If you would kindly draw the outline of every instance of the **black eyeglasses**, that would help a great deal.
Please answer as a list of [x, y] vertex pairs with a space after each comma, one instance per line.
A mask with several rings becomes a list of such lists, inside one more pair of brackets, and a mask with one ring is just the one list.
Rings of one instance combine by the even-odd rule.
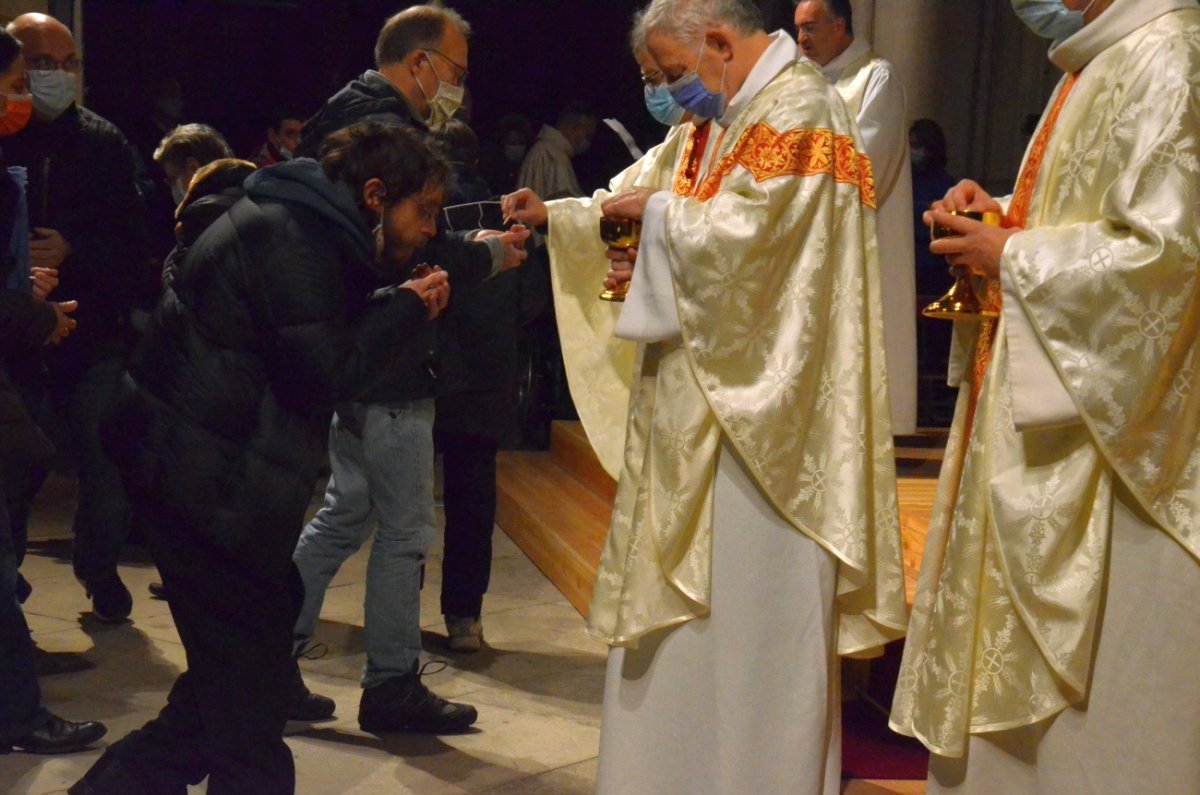
[[463, 66], [439, 51], [435, 49], [427, 49], [423, 50], [427, 55], [431, 53], [439, 56], [453, 66], [457, 71], [457, 79], [455, 82], [456, 85], [463, 85], [466, 81], [469, 73], [466, 67]]
[[641, 74], [641, 80], [645, 86], [652, 89], [665, 82], [666, 82], [666, 77], [662, 71], [657, 71], [650, 73], [645, 73]]
[[74, 55], [60, 61], [47, 55], [26, 58], [26, 68], [30, 71], [54, 71], [59, 69], [72, 74], [77, 74], [83, 66], [83, 61]]

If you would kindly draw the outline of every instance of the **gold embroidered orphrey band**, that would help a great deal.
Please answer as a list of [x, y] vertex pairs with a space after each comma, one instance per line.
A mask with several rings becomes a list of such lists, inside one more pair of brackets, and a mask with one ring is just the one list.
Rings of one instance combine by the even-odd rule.
[[[853, 138], [825, 129], [799, 129], [781, 133], [765, 123], [757, 123], [743, 133], [730, 153], [721, 158], [700, 185], [695, 195], [699, 200], [706, 201], [716, 195], [724, 178], [738, 165], [751, 172], [757, 182], [784, 176], [804, 177], [825, 174], [831, 175], [836, 182], [859, 187], [861, 204], [876, 210], [876, 188], [869, 156], [857, 151]], [[689, 180], [681, 173], [676, 180], [676, 190]], [[680, 166], [685, 168], [689, 160], [686, 151]], [[689, 141], [689, 151], [693, 142]]]

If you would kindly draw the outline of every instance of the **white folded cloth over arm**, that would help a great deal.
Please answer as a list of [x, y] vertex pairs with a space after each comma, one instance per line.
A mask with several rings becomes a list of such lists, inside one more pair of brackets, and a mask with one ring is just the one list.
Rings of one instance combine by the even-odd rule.
[[1009, 269], [1001, 262], [1002, 309], [1009, 361], [1009, 370], [1013, 420], [1018, 432], [1072, 425], [1082, 421], [1079, 410], [1039, 338], [1020, 301]]

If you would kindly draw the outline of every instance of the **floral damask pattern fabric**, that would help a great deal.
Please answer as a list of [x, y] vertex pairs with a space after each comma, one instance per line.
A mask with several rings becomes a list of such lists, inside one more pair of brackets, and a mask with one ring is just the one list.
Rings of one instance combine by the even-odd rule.
[[[1082, 415], [1079, 424], [1017, 433], [1013, 425], [1009, 359], [1002, 320], [972, 428], [965, 428], [970, 383], [964, 385], [939, 487], [892, 715], [892, 725], [946, 756], [962, 756], [969, 734], [1034, 724], [1086, 698], [1103, 595], [1116, 478], [1121, 480], [1162, 529], [1200, 560], [1197, 477], [1200, 472], [1200, 390], [1195, 388], [1200, 307], [1196, 268], [1200, 257], [1200, 100], [1200, 10], [1166, 12], [1106, 44], [1082, 70], [1059, 119], [1030, 203], [1027, 230], [1011, 238], [1001, 259], [1028, 317]], [[1116, 20], [1138, 13], [1126, 2]]]
[[572, 399], [589, 440], [606, 471], [614, 478], [619, 476], [623, 456], [630, 387], [636, 371], [637, 345], [615, 337], [613, 332], [621, 304], [597, 300], [609, 262], [604, 256], [605, 246], [598, 235], [602, 202], [615, 192], [635, 186], [663, 188], [670, 187], [684, 145], [690, 146], [693, 128], [689, 123], [673, 129], [665, 141], [612, 180], [608, 191], [597, 191], [593, 197], [564, 199], [548, 202], [549, 222], [548, 245], [557, 324]]
[[[793, 63], [760, 92], [713, 146], [710, 173], [700, 184], [720, 182], [703, 201], [696, 197], [673, 198], [666, 208], [667, 242], [684, 341], [647, 344], [632, 400], [625, 459], [611, 527], [592, 602], [588, 630], [613, 645], [633, 645], [648, 632], [708, 614], [710, 604], [713, 479], [722, 436], [728, 437], [762, 490], [780, 514], [839, 560], [838, 647], [842, 654], [865, 653], [902, 634], [906, 619], [893, 451], [890, 427], [873, 213], [866, 201], [863, 159], [854, 145], [858, 132], [833, 89], [810, 62]], [[808, 151], [828, 157], [828, 168], [797, 168], [796, 153]], [[828, 151], [802, 146], [816, 130], [827, 137]], [[855, 180], [835, 180], [838, 163], [854, 168]], [[847, 141], [838, 157], [837, 138]]]

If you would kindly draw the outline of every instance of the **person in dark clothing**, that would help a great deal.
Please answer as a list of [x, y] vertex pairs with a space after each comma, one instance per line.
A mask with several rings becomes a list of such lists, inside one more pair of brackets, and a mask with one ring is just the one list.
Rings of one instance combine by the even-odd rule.
[[154, 152], [153, 159], [162, 169], [165, 181], [170, 190], [173, 204], [177, 208], [187, 193], [192, 180], [201, 167], [216, 160], [233, 157], [233, 151], [219, 131], [209, 125], [193, 123], [174, 127], [162, 140]]
[[494, 195], [501, 195], [513, 192], [521, 186], [517, 184], [518, 173], [527, 153], [533, 137], [532, 123], [526, 116], [519, 114], [509, 114], [499, 119], [496, 124], [493, 136], [481, 150], [481, 170]]
[[[932, 119], [919, 119], [910, 128], [909, 135], [912, 170], [916, 286], [919, 306], [925, 306], [944, 294], [953, 282], [946, 259], [930, 252], [930, 228], [923, 222], [923, 215], [934, 202], [942, 199], [957, 182], [947, 171], [947, 145], [945, 135], [940, 126]], [[918, 426], [946, 426], [953, 417], [955, 393], [946, 388], [945, 368], [951, 352], [953, 324], [939, 319], [920, 317], [918, 321], [918, 366], [920, 390], [918, 402]]]
[[250, 159], [257, 167], [262, 168], [291, 160], [300, 141], [303, 127], [303, 117], [286, 110], [279, 110], [272, 117], [269, 125], [266, 130], [266, 140]]
[[[94, 616], [102, 621], [119, 622], [127, 618], [133, 602], [117, 572], [118, 557], [129, 531], [129, 508], [118, 471], [104, 456], [97, 433], [99, 419], [119, 378], [130, 341], [129, 314], [145, 281], [141, 272], [146, 262], [143, 214], [134, 183], [132, 154], [119, 129], [75, 103], [80, 65], [71, 32], [57, 20], [42, 14], [26, 14], [14, 20], [9, 29], [23, 44], [31, 80], [35, 114], [26, 128], [4, 141], [9, 162], [29, 170], [28, 194], [33, 238], [31, 245], [34, 267], [57, 272], [59, 297], [79, 301], [78, 321], [83, 332], [46, 352], [49, 395], [55, 414], [64, 422], [73, 442], [79, 480], [79, 501], [74, 522], [74, 571], [92, 599]], [[28, 505], [20, 507], [14, 520], [22, 525], [27, 519]]]
[[[302, 654], [315, 630], [326, 590], [340, 566], [369, 536], [373, 514], [379, 522], [369, 564], [364, 612], [367, 654], [359, 712], [359, 726], [369, 732], [408, 731], [443, 733], [463, 731], [476, 720], [476, 710], [469, 705], [447, 703], [421, 684], [420, 581], [426, 552], [437, 531], [433, 492], [433, 445], [434, 399], [448, 341], [440, 334], [415, 347], [380, 382], [349, 405], [338, 407], [330, 433], [330, 475], [324, 507], [303, 530], [293, 558], [304, 581], [305, 602], [295, 629], [295, 652]], [[460, 102], [467, 71], [469, 25], [456, 12], [441, 6], [417, 5], [392, 16], [382, 29], [376, 45], [377, 71], [370, 71], [338, 92], [306, 126], [299, 152], [309, 152], [323, 136], [356, 119], [373, 119], [428, 135], [430, 127], [439, 128], [452, 118]], [[517, 228], [507, 233], [443, 234], [421, 255], [422, 262], [439, 265], [451, 274], [456, 290], [473, 288], [486, 278], [521, 264], [528, 230]], [[301, 703], [312, 708], [320, 698], [327, 709], [296, 715], [308, 719], [332, 715], [333, 701], [316, 696]]]
[[[98, 722], [76, 723], [51, 714], [42, 702], [36, 675], [34, 645], [20, 604], [18, 558], [23, 541], [14, 537], [9, 507], [14, 497], [12, 483], [24, 484], [23, 470], [36, 460], [48, 458], [54, 449], [31, 418], [21, 392], [10, 378], [10, 370], [19, 373], [35, 359], [42, 344], [58, 344], [76, 325], [69, 315], [77, 305], [49, 303], [33, 296], [29, 285], [30, 260], [27, 209], [24, 193], [24, 174], [19, 170], [12, 172], [0, 156], [0, 694], [0, 755], [15, 749], [33, 753], [58, 753], [78, 750], [103, 737], [107, 729]], [[0, 93], [7, 98], [0, 108], [0, 137], [6, 138], [27, 124], [32, 109], [27, 93], [26, 69], [19, 42], [8, 33], [0, 30]]]
[[164, 261], [161, 280], [164, 288], [170, 285], [179, 266], [183, 261], [189, 249], [209, 226], [245, 195], [244, 182], [256, 169], [254, 163], [234, 158], [221, 158], [202, 165], [189, 182], [189, 187], [178, 205], [175, 215], [176, 223], [175, 227], [176, 245]]
[[448, 279], [443, 271], [395, 286], [400, 265], [432, 236], [447, 170], [411, 132], [398, 128], [364, 123], [330, 136], [319, 162], [304, 158], [254, 173], [245, 183], [247, 195], [210, 226], [193, 245], [131, 361], [114, 411], [104, 424], [106, 449], [121, 466], [136, 507], [152, 520], [151, 547], [189, 663], [158, 717], [109, 748], [71, 793], [177, 793], [209, 776], [208, 793], [291, 793], [295, 786], [293, 760], [282, 738], [297, 670], [290, 653], [291, 635], [301, 598], [301, 583], [290, 558], [322, 463], [332, 407], [361, 395], [447, 303]]
[[[455, 304], [442, 320], [455, 344], [455, 357], [444, 362], [435, 403], [434, 443], [443, 456], [443, 500], [445, 519], [441, 599], [450, 650], [473, 653], [482, 646], [482, 602], [489, 583], [496, 507], [496, 455], [501, 441], [516, 434], [514, 387], [517, 370], [521, 291], [531, 267], [528, 261], [521, 269], [502, 273], [485, 283], [456, 291]], [[453, 226], [455, 217], [480, 225], [488, 208], [498, 215], [500, 208], [478, 203], [490, 199], [491, 191], [478, 172], [480, 148], [478, 139], [468, 125], [454, 120], [434, 134], [454, 174], [454, 188], [447, 198], [446, 212]]]
[[[257, 169], [252, 162], [234, 158], [221, 158], [201, 166], [190, 180], [188, 189], [176, 211], [176, 245], [164, 261], [161, 278], [164, 289], [171, 285], [190, 248], [206, 229], [245, 195], [244, 182]], [[167, 594], [160, 581], [154, 581], [148, 584], [150, 595], [164, 600]]]

